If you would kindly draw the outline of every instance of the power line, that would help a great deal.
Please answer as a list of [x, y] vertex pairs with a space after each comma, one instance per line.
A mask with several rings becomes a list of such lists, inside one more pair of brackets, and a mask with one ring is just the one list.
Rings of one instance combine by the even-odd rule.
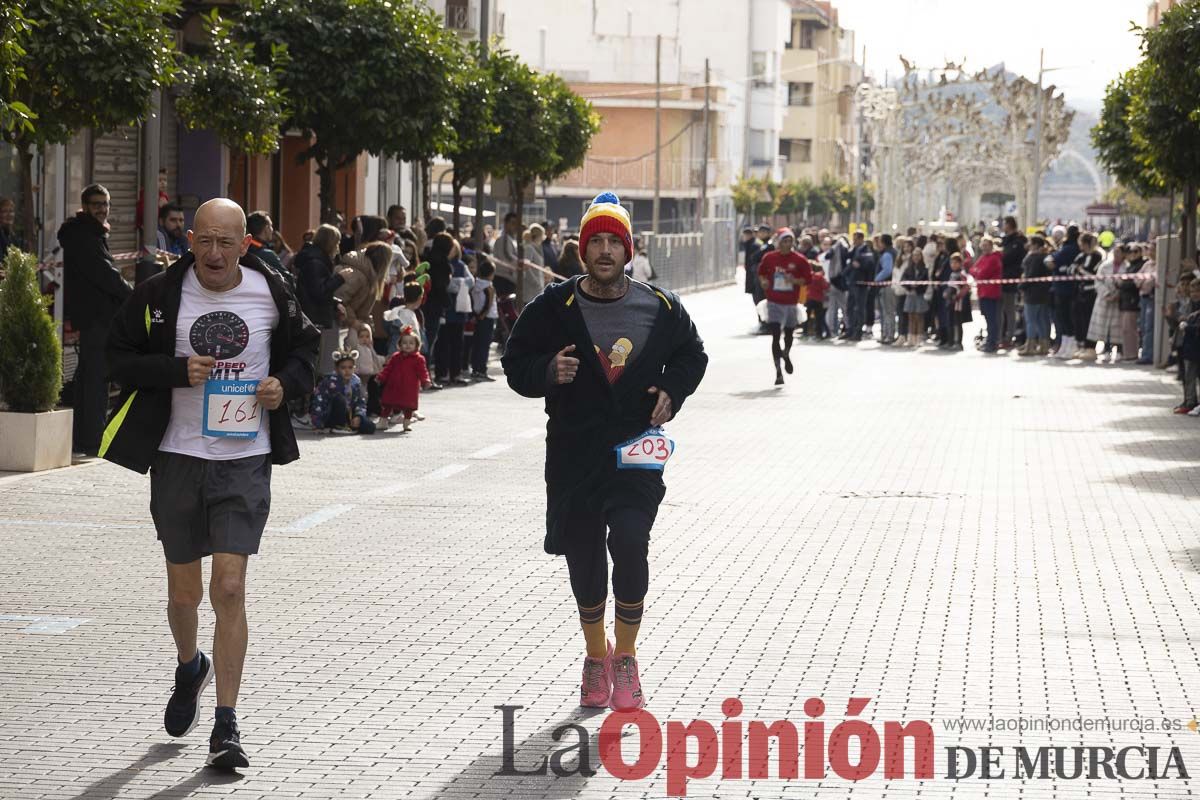
[[[729, 79], [725, 81], [694, 84], [671, 84], [662, 86], [662, 91], [676, 91], [682, 89], [722, 88], [727, 84], [740, 84], [761, 77], [759, 73], [753, 73], [737, 79]], [[595, 94], [585, 94], [579, 95], [586, 99], [602, 99], [649, 94], [654, 94], [656, 90], [652, 88], [619, 92], [610, 92]], [[829, 64], [842, 63], [856, 64], [856, 62], [839, 59], [818, 60], [815, 64], [810, 64], [778, 71], [776, 78], [793, 73], [812, 70], [817, 67]]]

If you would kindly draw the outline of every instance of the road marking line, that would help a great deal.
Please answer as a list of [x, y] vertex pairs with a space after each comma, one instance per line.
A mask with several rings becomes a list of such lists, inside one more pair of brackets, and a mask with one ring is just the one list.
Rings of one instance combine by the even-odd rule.
[[443, 480], [468, 469], [469, 465], [455, 464], [449, 464], [425, 475], [423, 478], [427, 480]]
[[32, 623], [18, 631], [24, 633], [60, 634], [90, 621], [89, 619], [85, 619], [46, 615], [39, 616], [31, 615], [18, 615], [0, 614], [0, 621], [28, 621]]
[[[468, 469], [470, 465], [456, 464], [449, 464], [419, 477], [417, 480], [443, 480]], [[364, 497], [388, 497], [401, 494], [411, 489], [412, 484], [404, 484], [384, 486], [365, 492]]]
[[475, 459], [485, 459], [493, 457], [513, 447], [513, 443], [500, 443], [482, 449], [468, 456], [468, 458]]
[[291, 533], [298, 533], [305, 532], [315, 527], [341, 515], [355, 508], [355, 505], [341, 504], [336, 504], [321, 508], [316, 511], [295, 520], [284, 528], [272, 528], [273, 531]]
[[50, 527], [76, 527], [90, 529], [114, 529], [143, 530], [153, 527], [145, 524], [94, 523], [78, 521], [58, 520], [53, 521], [35, 520], [24, 520], [0, 519], [0, 525]]
[[546, 432], [545, 426], [540, 426], [538, 427], [530, 428], [516, 434], [515, 435], [516, 438], [535, 438], [544, 436]]

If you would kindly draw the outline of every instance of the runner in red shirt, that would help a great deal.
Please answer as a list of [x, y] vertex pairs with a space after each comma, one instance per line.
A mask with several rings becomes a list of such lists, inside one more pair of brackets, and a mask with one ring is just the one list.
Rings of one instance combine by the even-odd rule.
[[[789, 228], [781, 228], [776, 236], [776, 250], [766, 253], [760, 262], [758, 269], [759, 281], [765, 292], [767, 303], [766, 322], [772, 338], [772, 353], [776, 374], [775, 386], [784, 384], [783, 369], [789, 374], [794, 373], [790, 355], [794, 331], [798, 324], [797, 305], [799, 301], [801, 288], [809, 283], [812, 277], [812, 269], [807, 259], [794, 250], [795, 236]], [[783, 346], [780, 342], [781, 331], [784, 335]]]

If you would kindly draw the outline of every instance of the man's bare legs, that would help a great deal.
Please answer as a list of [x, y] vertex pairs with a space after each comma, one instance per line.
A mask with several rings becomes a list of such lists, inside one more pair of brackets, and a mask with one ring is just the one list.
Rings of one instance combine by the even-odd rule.
[[[248, 556], [240, 554], [214, 553], [209, 593], [216, 618], [213, 652], [216, 674], [218, 707], [236, 707], [247, 644], [247, 622], [245, 610], [245, 584]], [[192, 638], [194, 643], [195, 632], [193, 612]]]
[[168, 582], [168, 603], [167, 616], [178, 653], [178, 658], [181, 663], [191, 662], [196, 655], [197, 647], [198, 607], [203, 598], [203, 589], [201, 561], [196, 560], [185, 564], [166, 563]]

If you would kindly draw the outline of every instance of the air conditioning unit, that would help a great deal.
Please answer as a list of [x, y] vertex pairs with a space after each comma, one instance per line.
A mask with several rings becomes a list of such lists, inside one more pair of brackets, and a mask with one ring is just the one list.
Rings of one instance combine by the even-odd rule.
[[478, 31], [479, 17], [478, 0], [446, 0], [445, 17], [445, 24], [447, 28], [462, 34], [476, 35]]

